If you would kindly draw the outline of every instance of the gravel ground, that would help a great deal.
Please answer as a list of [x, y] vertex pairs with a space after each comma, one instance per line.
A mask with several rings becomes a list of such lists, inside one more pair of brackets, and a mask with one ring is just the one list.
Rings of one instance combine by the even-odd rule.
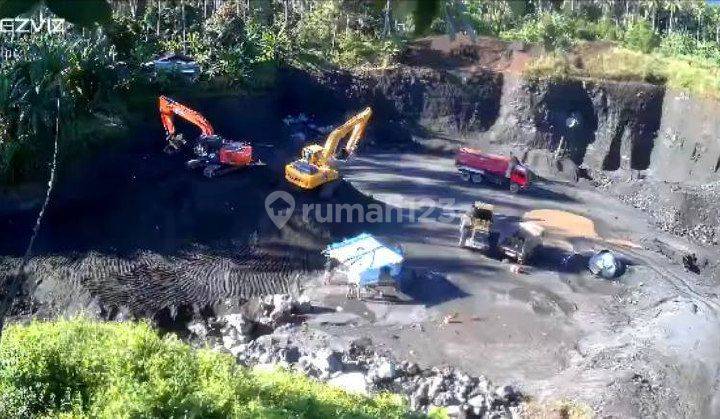
[[[66, 313], [68, 308], [93, 311], [102, 318], [140, 317], [149, 306], [158, 324], [194, 339], [203, 339], [238, 356], [239, 362], [263, 365], [280, 359], [312, 375], [358, 391], [397, 390], [409, 396], [414, 408], [424, 411], [434, 405], [446, 405], [455, 413], [510, 416], [521, 411], [524, 396], [544, 404], [568, 398], [589, 407], [602, 416], [633, 417], [713, 417], [719, 415], [720, 326], [717, 284], [690, 270], [674, 255], [701, 254], [707, 250], [660, 230], [649, 215], [591, 187], [540, 182], [530, 191], [515, 196], [499, 188], [464, 184], [459, 180], [450, 159], [415, 153], [364, 153], [345, 168], [346, 181], [331, 201], [296, 193], [296, 216], [302, 203], [377, 205], [401, 214], [400, 218], [378, 223], [332, 223], [293, 221], [271, 234], [272, 224], [264, 220], [258, 239], [180, 251], [167, 249], [123, 256], [91, 252], [40, 256], [32, 262], [38, 276], [20, 313]], [[319, 245], [366, 231], [406, 249], [406, 267], [415, 272], [414, 281], [397, 296], [396, 302], [346, 299], [344, 287], [324, 286], [316, 280], [321, 265], [312, 258], [298, 260], [299, 249], [316, 256]], [[496, 205], [496, 226], [505, 235], [529, 211], [540, 209], [570, 211], [593, 221], [595, 234], [575, 233], [547, 245], [520, 275], [511, 264], [457, 247], [457, 215], [477, 199]], [[595, 250], [611, 248], [630, 265], [624, 275], [613, 282], [594, 278], [585, 269], [584, 261]], [[303, 300], [279, 298], [240, 306], [240, 302], [259, 294], [294, 291], [303, 296]], [[232, 238], [258, 227], [233, 224], [234, 214], [215, 209]], [[274, 239], [277, 255], [242, 252], [252, 241], [261, 247]], [[246, 182], [247, 178], [228, 178], [211, 185], [215, 192]], [[257, 199], [232, 202], [262, 214], [263, 201], [256, 190]], [[308, 278], [289, 288], [297, 272], [304, 272]], [[93, 279], [96, 272], [116, 286], [108, 287]], [[156, 290], [166, 297], [132, 291]], [[53, 228], [72, 229], [71, 221]], [[206, 196], [207, 190], [198, 188], [192, 193]], [[108, 303], [117, 302], [118, 310], [108, 310]], [[14, 259], [4, 258], [6, 268]]]
[[[344, 310], [356, 314], [353, 327], [324, 324], [312, 326], [338, 336], [369, 336], [403, 358], [424, 365], [452, 365], [492, 379], [544, 400], [577, 399], [592, 407], [600, 416], [710, 417], [720, 415], [720, 401], [716, 396], [720, 361], [719, 304], [715, 284], [647, 243], [662, 243], [664, 248], [700, 254], [709, 251], [659, 230], [651, 217], [592, 187], [540, 183], [528, 194], [512, 195], [496, 188], [464, 185], [457, 179], [451, 160], [415, 154], [365, 155], [356, 160], [345, 176], [358, 189], [380, 201], [409, 206], [418, 199], [436, 199], [438, 213], [458, 212], [477, 199], [495, 204], [499, 229], [512, 224], [529, 210], [546, 208], [574, 212], [594, 221], [599, 238], [570, 237], [564, 250], [584, 257], [594, 250], [610, 248], [628, 262], [628, 270], [615, 282], [595, 279], [580, 266], [562, 266], [563, 251], [547, 248], [532, 262], [526, 275], [514, 275], [507, 264], [455, 247], [456, 223], [432, 220], [421, 224], [374, 226], [374, 233], [402, 243], [407, 252], [407, 264], [420, 272], [434, 272], [407, 294], [413, 303], [392, 305], [369, 302]], [[341, 298], [321, 290], [314, 291], [330, 306], [337, 305]], [[453, 198], [453, 203], [440, 204], [439, 198]], [[458, 322], [442, 322], [449, 315]]]

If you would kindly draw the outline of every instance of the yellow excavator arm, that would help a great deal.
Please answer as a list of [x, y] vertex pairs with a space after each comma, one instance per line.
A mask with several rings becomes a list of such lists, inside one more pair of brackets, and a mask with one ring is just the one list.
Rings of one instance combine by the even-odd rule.
[[311, 144], [304, 147], [299, 159], [286, 165], [285, 170], [286, 180], [304, 189], [313, 189], [326, 183], [331, 182], [339, 178], [339, 171], [333, 166], [337, 150], [341, 140], [349, 134], [348, 140], [344, 148], [346, 158], [351, 156], [356, 150], [372, 115], [372, 109], [368, 107], [348, 120], [329, 134], [323, 147], [318, 144]]
[[332, 157], [336, 155], [338, 145], [343, 138], [350, 133], [350, 136], [345, 146], [346, 155], [349, 156], [353, 154], [357, 148], [372, 114], [372, 109], [368, 107], [361, 112], [351, 118], [342, 125], [331, 132], [327, 137], [318, 165], [327, 165]]

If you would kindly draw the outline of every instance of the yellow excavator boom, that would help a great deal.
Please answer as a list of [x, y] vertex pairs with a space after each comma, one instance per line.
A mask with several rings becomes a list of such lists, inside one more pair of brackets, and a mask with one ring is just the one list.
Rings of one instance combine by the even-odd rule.
[[346, 155], [349, 156], [354, 153], [357, 148], [372, 114], [372, 109], [368, 107], [361, 112], [349, 119], [342, 125], [338, 127], [329, 134], [326, 140], [320, 160], [318, 161], [318, 165], [324, 165], [328, 163], [332, 157], [336, 154], [338, 145], [343, 138], [350, 132], [350, 136], [345, 147]]
[[368, 107], [331, 132], [326, 139], [324, 146], [316, 144], [311, 144], [304, 147], [299, 159], [286, 165], [285, 170], [286, 180], [304, 189], [313, 189], [326, 183], [331, 182], [339, 178], [339, 172], [334, 166], [334, 159], [341, 140], [350, 134], [344, 149], [346, 158], [353, 154], [357, 148], [372, 114], [372, 109]]

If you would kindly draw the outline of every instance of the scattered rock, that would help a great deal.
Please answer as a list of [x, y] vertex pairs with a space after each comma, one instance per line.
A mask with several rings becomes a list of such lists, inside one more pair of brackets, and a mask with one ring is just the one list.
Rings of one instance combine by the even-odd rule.
[[229, 314], [220, 318], [219, 321], [224, 324], [221, 331], [223, 346], [229, 350], [241, 343], [246, 343], [252, 339], [251, 333], [253, 332], [254, 326], [253, 322], [245, 317], [243, 314]]
[[378, 379], [383, 380], [390, 380], [396, 377], [396, 369], [395, 364], [387, 360], [386, 360], [378, 365], [377, 370], [377, 375]]
[[342, 363], [341, 354], [328, 348], [323, 348], [316, 353], [312, 360], [312, 365], [320, 371], [320, 377], [325, 376], [342, 370]]
[[193, 336], [201, 340], [206, 340], [208, 336], [208, 330], [207, 326], [204, 321], [195, 319], [190, 322], [187, 327]]
[[[295, 299], [286, 295], [272, 295], [260, 300], [259, 309], [253, 319], [246, 314], [229, 314], [206, 322], [194, 321], [187, 325], [193, 336], [218, 340], [223, 343], [218, 347], [231, 353], [241, 364], [254, 367], [260, 365], [266, 366], [279, 365], [302, 372], [308, 376], [323, 380], [351, 392], [362, 394], [385, 391], [407, 395], [411, 408], [419, 412], [427, 413], [435, 406], [447, 408], [452, 417], [465, 417], [469, 415], [482, 415], [490, 417], [508, 416], [511, 408], [520, 404], [520, 397], [512, 387], [495, 387], [484, 377], [474, 377], [450, 367], [424, 369], [412, 361], [398, 361], [385, 354], [377, 353], [370, 338], [360, 337], [348, 343], [329, 343], [328, 336], [318, 332], [309, 332], [293, 321], [298, 314], [311, 308], [309, 301]], [[444, 320], [448, 323], [457, 322], [457, 314], [449, 314]]]

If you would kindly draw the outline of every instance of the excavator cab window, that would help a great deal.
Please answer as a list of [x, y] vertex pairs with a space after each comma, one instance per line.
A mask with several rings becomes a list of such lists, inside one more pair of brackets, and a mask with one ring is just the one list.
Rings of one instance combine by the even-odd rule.
[[217, 135], [210, 136], [200, 136], [197, 141], [202, 144], [203, 148], [208, 152], [217, 152], [222, 146], [224, 142], [223, 138]]
[[317, 173], [318, 171], [317, 167], [314, 166], [303, 161], [297, 161], [293, 163], [292, 162], [293, 167], [297, 170], [302, 173], [313, 175]]
[[306, 148], [303, 150], [303, 154], [302, 158], [305, 162], [309, 163], [313, 161], [313, 150]]
[[322, 148], [313, 148], [312, 146], [308, 146], [303, 149], [302, 154], [302, 160], [308, 164], [314, 165], [318, 164], [319, 157], [322, 152]]

